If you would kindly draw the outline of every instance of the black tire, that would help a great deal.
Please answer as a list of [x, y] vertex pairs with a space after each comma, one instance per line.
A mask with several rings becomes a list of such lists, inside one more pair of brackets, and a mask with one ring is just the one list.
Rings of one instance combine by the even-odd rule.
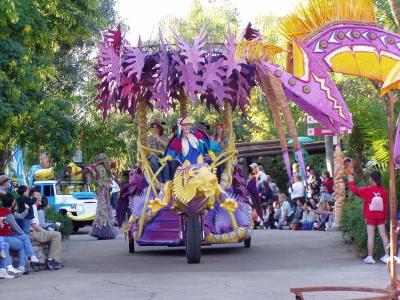
[[129, 253], [135, 253], [135, 246], [134, 239], [131, 237], [129, 237]]
[[188, 217], [186, 223], [186, 255], [188, 264], [193, 264], [200, 263], [201, 253], [201, 228], [199, 220], [199, 217]]
[[249, 239], [244, 240], [244, 247], [246, 248], [250, 248], [251, 246], [251, 237], [247, 238]]
[[73, 232], [76, 233], [78, 232], [80, 228], [80, 224], [76, 222], [73, 222]]

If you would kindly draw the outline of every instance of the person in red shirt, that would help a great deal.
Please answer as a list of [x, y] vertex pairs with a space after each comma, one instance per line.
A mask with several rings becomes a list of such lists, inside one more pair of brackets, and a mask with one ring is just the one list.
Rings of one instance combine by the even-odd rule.
[[[364, 201], [363, 210], [363, 215], [366, 220], [368, 239], [367, 247], [368, 249], [368, 255], [364, 260], [365, 263], [371, 264], [375, 263], [373, 255], [375, 232], [375, 228], [377, 228], [381, 237], [385, 251], [385, 255], [379, 259], [386, 264], [389, 258], [388, 251], [388, 245], [389, 243], [385, 227], [386, 217], [387, 219], [388, 199], [388, 192], [381, 184], [381, 174], [377, 171], [373, 171], [370, 175], [370, 186], [359, 188], [354, 183], [352, 174], [348, 174], [349, 187], [354, 194], [358, 196]], [[381, 204], [374, 208], [374, 205], [371, 205], [372, 202], [378, 201], [381, 199], [375, 200], [380, 197], [382, 198]]]

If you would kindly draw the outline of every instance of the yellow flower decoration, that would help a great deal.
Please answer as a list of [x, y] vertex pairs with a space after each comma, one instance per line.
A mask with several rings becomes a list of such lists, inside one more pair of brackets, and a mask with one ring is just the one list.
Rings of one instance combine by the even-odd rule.
[[221, 208], [222, 207], [229, 212], [235, 212], [238, 206], [238, 205], [235, 199], [231, 198], [226, 198], [224, 202], [221, 204]]

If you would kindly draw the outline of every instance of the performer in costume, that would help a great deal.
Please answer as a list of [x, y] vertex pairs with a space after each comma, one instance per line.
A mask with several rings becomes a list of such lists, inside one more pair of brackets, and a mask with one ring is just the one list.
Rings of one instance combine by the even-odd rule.
[[[163, 123], [156, 119], [149, 124], [152, 129], [152, 135], [148, 136], [147, 141], [147, 145], [151, 148], [160, 151], [164, 152], [168, 143], [168, 137], [164, 134], [164, 130]], [[154, 173], [159, 169], [160, 165], [159, 158], [163, 155], [155, 152], [151, 152], [149, 158], [148, 158], [151, 165]], [[157, 177], [158, 181], [162, 183], [165, 183], [169, 176], [169, 166], [167, 165]]]
[[171, 161], [171, 166], [170, 179], [172, 179], [177, 167], [176, 160], [182, 163], [187, 159], [191, 164], [195, 164], [199, 162], [199, 157], [204, 157], [212, 159], [215, 159], [215, 151], [210, 146], [210, 141], [207, 134], [199, 128], [192, 132], [191, 127], [194, 123], [194, 119], [188, 116], [179, 119], [177, 131], [176, 135], [172, 138], [165, 151], [163, 161]]
[[92, 229], [90, 235], [98, 238], [99, 239], [114, 239], [118, 233], [114, 226], [112, 210], [110, 199], [110, 187], [112, 179], [112, 173], [111, 169], [115, 167], [114, 163], [110, 162], [105, 154], [99, 154], [96, 158], [97, 162], [94, 164], [86, 167], [90, 174], [95, 179], [95, 183], [97, 187], [97, 202], [96, 217], [92, 225]]

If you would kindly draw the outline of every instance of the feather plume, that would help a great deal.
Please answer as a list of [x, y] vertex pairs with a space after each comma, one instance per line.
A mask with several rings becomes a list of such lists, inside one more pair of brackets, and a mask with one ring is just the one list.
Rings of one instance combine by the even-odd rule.
[[300, 4], [293, 13], [283, 18], [280, 22], [280, 26], [283, 34], [290, 40], [294, 38], [301, 40], [305, 38], [315, 30], [336, 21], [360, 21], [372, 23], [376, 23], [376, 16], [372, 0], [307, 0]]

